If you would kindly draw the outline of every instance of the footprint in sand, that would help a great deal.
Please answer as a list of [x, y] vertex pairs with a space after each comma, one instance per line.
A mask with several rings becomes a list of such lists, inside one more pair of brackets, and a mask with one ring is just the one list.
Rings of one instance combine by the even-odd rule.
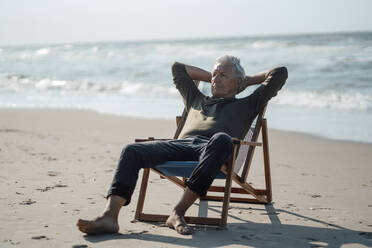
[[284, 209], [288, 209], [292, 207], [297, 207], [293, 204], [290, 203], [285, 206], [283, 206]]
[[45, 240], [43, 239], [48, 240], [50, 239], [46, 237], [47, 236], [41, 235], [39, 236], [33, 236], [32, 239], [39, 240]]
[[44, 187], [46, 188], [41, 188], [35, 189], [41, 192], [45, 192], [50, 190], [54, 188], [55, 187], [49, 186]]
[[30, 199], [27, 200], [25, 200], [18, 204], [21, 205], [31, 205], [37, 202]]
[[8, 243], [8, 242], [12, 245], [19, 245], [20, 243], [21, 242], [16, 242], [11, 239], [4, 239], [3, 241], [4, 243]]
[[68, 187], [68, 185], [59, 183], [58, 183], [53, 186], [55, 187]]
[[318, 194], [314, 194], [310, 196], [313, 198], [318, 198], [322, 197], [322, 196]]
[[65, 184], [63, 184], [57, 183], [59, 184], [55, 184], [54, 186], [47, 186], [44, 188], [39, 188], [35, 190], [37, 190], [43, 192], [45, 192], [55, 188], [62, 187], [69, 187]]
[[49, 156], [45, 157], [42, 158], [45, 160], [52, 161], [56, 161], [57, 159], [53, 157]]
[[288, 164], [283, 163], [278, 163], [277, 166], [281, 167], [292, 168], [294, 167]]
[[0, 129], [0, 132], [20, 132], [20, 130], [14, 129]]
[[52, 171], [48, 171], [47, 174], [48, 176], [52, 176], [52, 177], [56, 176], [60, 174], [60, 172]]

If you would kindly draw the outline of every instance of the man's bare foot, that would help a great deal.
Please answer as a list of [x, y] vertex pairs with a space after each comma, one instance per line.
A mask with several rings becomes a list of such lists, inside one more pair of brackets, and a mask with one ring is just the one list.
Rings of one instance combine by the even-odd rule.
[[187, 224], [183, 216], [178, 214], [177, 214], [175, 210], [173, 210], [171, 214], [168, 218], [166, 222], [167, 226], [171, 228], [176, 230], [179, 234], [185, 235], [189, 235], [193, 233], [193, 228], [192, 228], [189, 226]]
[[119, 230], [119, 226], [116, 220], [106, 216], [100, 216], [102, 217], [98, 217], [92, 221], [79, 219], [76, 225], [77, 225], [80, 231], [89, 234], [96, 234], [113, 233], [117, 233]]

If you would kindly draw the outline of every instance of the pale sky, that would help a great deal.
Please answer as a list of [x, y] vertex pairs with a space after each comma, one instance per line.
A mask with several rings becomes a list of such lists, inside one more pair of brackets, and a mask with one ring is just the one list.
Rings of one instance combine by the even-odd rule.
[[130, 1], [120, 0], [0, 0], [0, 45], [97, 41], [141, 40], [154, 39], [184, 39], [235, 36], [248, 36], [274, 34], [282, 34], [351, 31], [372, 31], [372, 1], [368, 0], [231, 0], [181, 0], [136, 0]]

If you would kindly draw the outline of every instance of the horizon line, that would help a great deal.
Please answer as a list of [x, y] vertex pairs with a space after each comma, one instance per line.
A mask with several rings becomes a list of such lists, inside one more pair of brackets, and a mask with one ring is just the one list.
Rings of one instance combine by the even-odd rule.
[[78, 44], [101, 43], [135, 43], [158, 42], [171, 42], [194, 41], [223, 40], [243, 38], [275, 37], [292, 36], [313, 35], [336, 34], [366, 33], [372, 33], [372, 30], [347, 30], [343, 31], [331, 31], [309, 32], [284, 33], [266, 34], [259, 34], [237, 35], [219, 36], [221, 35], [211, 36], [207, 36], [203, 37], [201, 36], [197, 37], [197, 36], [189, 38], [184, 37], [174, 38], [159, 38], [129, 39], [121, 39], [95, 40], [83, 40], [71, 41], [49, 42], [36, 42], [13, 44], [0, 44], [0, 48], [3, 47], [31, 46], [51, 45], [72, 44]]

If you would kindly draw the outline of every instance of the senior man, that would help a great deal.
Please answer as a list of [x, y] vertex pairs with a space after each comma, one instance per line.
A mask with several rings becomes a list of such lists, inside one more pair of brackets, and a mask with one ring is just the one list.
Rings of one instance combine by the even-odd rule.
[[[114, 233], [119, 231], [118, 216], [121, 207], [129, 204], [137, 181], [139, 170], [143, 168], [150, 168], [170, 160], [199, 160], [198, 164], [191, 176], [185, 183], [187, 187], [184, 193], [167, 220], [166, 224], [181, 234], [191, 234], [193, 230], [186, 222], [184, 218], [185, 213], [198, 197], [205, 195], [221, 167], [231, 155], [233, 146], [232, 137], [243, 138], [257, 115], [271, 98], [282, 88], [288, 76], [287, 69], [283, 67], [279, 67], [250, 76], [246, 76], [238, 58], [226, 54], [216, 60], [212, 73], [196, 67], [175, 62], [172, 67], [173, 80], [183, 99], [188, 115], [186, 122], [177, 140], [144, 142], [127, 145], [122, 151], [117, 169], [107, 196], [108, 201], [102, 214], [93, 220], [78, 220], [77, 225], [80, 231], [88, 234], [107, 233]], [[212, 97], [206, 96], [198, 90], [193, 80], [211, 82]], [[250, 95], [243, 98], [235, 98], [235, 95], [242, 91], [247, 87], [256, 84], [262, 84]]]

